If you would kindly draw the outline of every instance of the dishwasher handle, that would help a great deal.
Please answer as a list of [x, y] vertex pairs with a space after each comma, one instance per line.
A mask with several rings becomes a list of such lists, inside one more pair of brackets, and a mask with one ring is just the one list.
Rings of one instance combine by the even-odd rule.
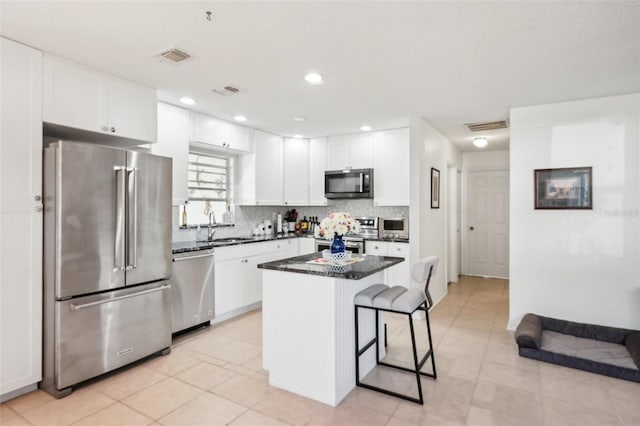
[[203, 254], [190, 256], [182, 257], [175, 257], [173, 258], [173, 262], [188, 260], [199, 258], [210, 257], [214, 256], [215, 253], [210, 253], [206, 254]]

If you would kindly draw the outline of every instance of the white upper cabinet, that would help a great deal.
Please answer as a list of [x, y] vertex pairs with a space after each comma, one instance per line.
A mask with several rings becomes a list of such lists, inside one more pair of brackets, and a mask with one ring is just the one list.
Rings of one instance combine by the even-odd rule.
[[44, 91], [43, 122], [122, 138], [154, 143], [156, 139], [157, 124], [156, 109], [157, 97], [154, 89], [131, 82], [49, 55], [44, 56]]
[[254, 129], [253, 144], [254, 148], [252, 152], [238, 157], [238, 165], [236, 177], [237, 189], [234, 203], [240, 205], [283, 205], [283, 138]]
[[372, 136], [370, 133], [353, 134], [338, 136], [333, 136], [328, 138], [328, 170], [338, 170], [347, 168], [356, 169], [372, 168], [374, 166], [373, 153], [373, 145]]
[[402, 129], [381, 131], [373, 133], [374, 159], [374, 206], [391, 206], [396, 205], [409, 206], [410, 169], [409, 128]]
[[309, 140], [309, 160], [310, 164], [309, 171], [309, 205], [327, 205], [327, 200], [324, 195], [325, 194], [324, 181], [324, 174], [328, 167], [327, 138], [315, 138]]
[[284, 138], [284, 205], [291, 206], [303, 206], [309, 204], [309, 185], [310, 147], [308, 139], [300, 139]]
[[188, 199], [188, 162], [190, 127], [190, 111], [164, 103], [158, 103], [157, 107], [158, 121], [158, 140], [156, 144], [151, 145], [151, 153], [173, 158], [173, 171], [172, 176], [173, 182], [172, 189], [173, 187], [172, 205], [183, 205]]
[[233, 150], [240, 152], [249, 152], [251, 149], [251, 128], [238, 125], [213, 117], [198, 113], [193, 113], [193, 130], [192, 141], [208, 144], [213, 147]]

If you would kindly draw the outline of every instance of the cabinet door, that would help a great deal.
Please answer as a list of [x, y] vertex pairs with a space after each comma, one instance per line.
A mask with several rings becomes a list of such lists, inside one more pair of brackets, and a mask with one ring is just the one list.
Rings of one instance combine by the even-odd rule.
[[309, 140], [305, 139], [298, 139], [286, 138], [284, 141], [284, 205], [299, 206], [309, 205]]
[[215, 262], [215, 315], [219, 316], [250, 304], [255, 298], [256, 291], [251, 289], [251, 285], [255, 286], [255, 278], [252, 274], [254, 271], [249, 268], [249, 258], [237, 258], [218, 262]]
[[313, 238], [299, 238], [299, 255], [303, 255], [312, 253], [316, 252], [315, 245], [315, 239]]
[[254, 136], [255, 170], [255, 199], [257, 205], [283, 205], [283, 138], [260, 131], [255, 131]]
[[[407, 287], [411, 287], [410, 276], [410, 270], [411, 266], [409, 262], [409, 243], [392, 243], [388, 243], [387, 252], [387, 256], [400, 257], [405, 258], [405, 261], [390, 268], [388, 268], [387, 281], [387, 285], [401, 285]], [[424, 283], [420, 284], [424, 286]]]
[[317, 138], [309, 140], [309, 205], [327, 205], [327, 200], [324, 195], [325, 194], [324, 181], [324, 174], [327, 169], [328, 171], [328, 163], [327, 138]]
[[409, 205], [410, 180], [409, 171], [409, 128], [376, 132], [373, 136], [374, 154], [374, 206], [400, 205]]
[[225, 147], [227, 142], [229, 129], [225, 121], [212, 117], [196, 113], [192, 113], [193, 125], [193, 141], [209, 144], [218, 147]]
[[156, 142], [157, 122], [157, 98], [155, 90], [132, 82], [111, 77], [105, 77], [108, 89], [108, 132], [118, 136], [152, 143]]
[[188, 199], [188, 164], [189, 142], [189, 111], [164, 103], [158, 103], [158, 128], [157, 143], [151, 146], [151, 152], [155, 154], [173, 158], [172, 167], [172, 205], [183, 205]]
[[47, 55], [44, 59], [44, 73], [43, 77], [44, 89], [43, 121], [70, 127], [97, 132], [105, 132], [108, 128], [106, 109], [107, 97], [103, 77], [99, 72]]
[[348, 146], [349, 151], [350, 163], [351, 168], [355, 169], [372, 168], [374, 167], [373, 154], [373, 140], [372, 135], [368, 133], [353, 135], [352, 136]]
[[328, 138], [327, 145], [327, 153], [328, 157], [327, 162], [328, 166], [328, 170], [341, 170], [351, 166], [350, 149], [350, 145], [351, 135], [344, 135], [340, 136], [333, 136]]
[[227, 148], [237, 151], [242, 152], [250, 152], [251, 148], [251, 130], [250, 128], [238, 125], [234, 125], [233, 123], [228, 123], [228, 142]]
[[0, 88], [0, 103], [4, 106], [1, 110], [0, 143], [0, 340], [0, 396], [37, 383], [42, 377], [42, 259], [43, 224], [42, 201], [35, 197], [42, 197], [42, 52], [0, 37]]
[[368, 133], [362, 134], [356, 134], [337, 136], [328, 138], [328, 160], [329, 170], [338, 170], [348, 168], [358, 169], [365, 168], [373, 168], [373, 152], [372, 135]]

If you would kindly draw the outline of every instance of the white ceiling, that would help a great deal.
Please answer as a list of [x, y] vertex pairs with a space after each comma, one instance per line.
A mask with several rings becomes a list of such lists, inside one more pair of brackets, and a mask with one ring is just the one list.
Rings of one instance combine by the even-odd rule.
[[[303, 1], [293, 2], [93, 1], [0, 1], [0, 34], [9, 38], [98, 69], [157, 88], [161, 99], [175, 104], [181, 96], [190, 96], [198, 102], [194, 109], [230, 120], [239, 113], [248, 117], [247, 125], [286, 136], [297, 134], [309, 137], [358, 132], [363, 123], [381, 129], [408, 125], [410, 116], [421, 115], [463, 151], [477, 150], [470, 145], [474, 135], [465, 130], [463, 123], [508, 119], [509, 108], [628, 93], [640, 92], [640, 1], [615, 2], [337, 2]], [[194, 59], [179, 65], [161, 63], [152, 55], [172, 45], [194, 55]], [[508, 131], [487, 132], [491, 150], [508, 148]], [[247, 92], [223, 98], [210, 90], [232, 84]], [[314, 87], [302, 79], [311, 70], [323, 75], [325, 83]], [[293, 121], [294, 115], [308, 118], [302, 123]], [[213, 12], [212, 22], [205, 20], [207, 10]]]

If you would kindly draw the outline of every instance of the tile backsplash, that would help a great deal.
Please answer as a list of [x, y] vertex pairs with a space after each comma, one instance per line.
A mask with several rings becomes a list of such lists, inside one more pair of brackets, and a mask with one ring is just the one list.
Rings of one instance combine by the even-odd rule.
[[[368, 199], [357, 199], [355, 200], [331, 200], [329, 206], [271, 206], [236, 206], [233, 210], [235, 217], [235, 226], [229, 227], [217, 227], [215, 237], [219, 238], [235, 236], [249, 236], [256, 225], [265, 220], [275, 220], [277, 212], [283, 214], [287, 211], [295, 208], [298, 213], [298, 221], [304, 217], [316, 216], [321, 220], [332, 212], [339, 211], [347, 212], [357, 217], [377, 216], [382, 217], [409, 217], [409, 206], [391, 206], [377, 207], [373, 205], [373, 201]], [[179, 242], [206, 239], [207, 233], [206, 226], [199, 228], [180, 229], [179, 225], [179, 208], [175, 205], [172, 209], [173, 225], [172, 237], [174, 242]]]

